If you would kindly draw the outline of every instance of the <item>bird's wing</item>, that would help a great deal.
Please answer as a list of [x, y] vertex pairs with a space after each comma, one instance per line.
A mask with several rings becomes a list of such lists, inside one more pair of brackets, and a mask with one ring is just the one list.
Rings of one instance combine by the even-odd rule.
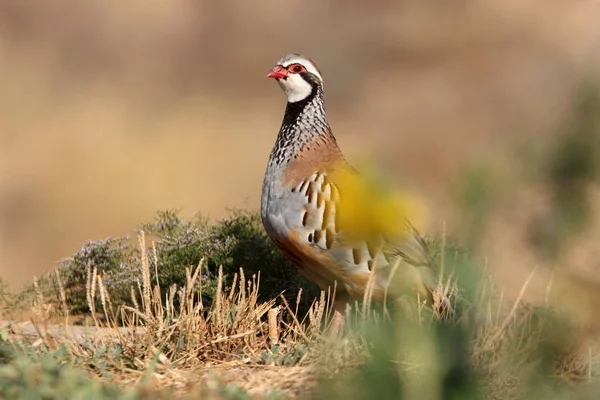
[[375, 266], [380, 286], [388, 285], [387, 281], [395, 268], [394, 279], [389, 286], [392, 290], [396, 287], [401, 291], [405, 291], [405, 286], [424, 286], [432, 290], [436, 283], [436, 273], [431, 267], [427, 246], [415, 228], [409, 221], [408, 210], [402, 199], [374, 186], [345, 163], [325, 169], [316, 170], [305, 179], [298, 180], [289, 189], [290, 198], [287, 203], [296, 205], [284, 210], [285, 218], [295, 250], [286, 245], [288, 251], [299, 253], [303, 261], [299, 264], [311, 264], [313, 268], [328, 269], [322, 273], [341, 278], [348, 277], [361, 277], [358, 281], [363, 282]]

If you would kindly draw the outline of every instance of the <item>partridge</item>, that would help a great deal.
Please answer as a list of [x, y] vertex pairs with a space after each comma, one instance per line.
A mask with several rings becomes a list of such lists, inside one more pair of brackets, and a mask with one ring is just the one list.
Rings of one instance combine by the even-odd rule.
[[324, 290], [335, 288], [335, 302], [336, 316], [340, 318], [347, 302], [363, 298], [368, 287], [373, 300], [418, 294], [431, 305], [433, 299], [432, 294], [437, 284], [437, 275], [432, 267], [426, 243], [406, 217], [401, 203], [392, 200], [377, 188], [364, 182], [363, 177], [345, 160], [326, 117], [322, 76], [314, 62], [299, 54], [289, 54], [280, 59], [266, 76], [276, 80], [288, 99], [282, 123], [268, 162], [262, 187], [261, 218], [268, 235], [286, 258], [296, 265], [301, 273]]

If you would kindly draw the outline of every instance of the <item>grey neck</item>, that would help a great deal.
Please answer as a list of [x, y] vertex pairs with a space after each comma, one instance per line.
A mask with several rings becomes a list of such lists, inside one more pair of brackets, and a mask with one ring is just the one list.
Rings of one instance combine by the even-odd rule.
[[271, 153], [268, 167], [271, 168], [281, 167], [296, 158], [298, 153], [307, 147], [308, 144], [316, 139], [317, 143], [321, 142], [325, 144], [332, 142], [336, 142], [328, 123], [325, 111], [324, 98], [322, 87], [314, 84], [312, 93], [304, 99], [293, 103], [288, 102], [286, 108], [282, 125], [278, 134], [275, 145]]

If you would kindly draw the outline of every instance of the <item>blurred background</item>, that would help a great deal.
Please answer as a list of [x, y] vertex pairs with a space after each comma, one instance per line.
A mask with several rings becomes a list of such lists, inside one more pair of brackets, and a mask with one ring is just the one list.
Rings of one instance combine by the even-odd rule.
[[[0, 0], [0, 276], [15, 289], [56, 265], [56, 261], [78, 250], [85, 240], [132, 233], [141, 222], [152, 220], [157, 210], [179, 208], [186, 217], [198, 212], [215, 219], [226, 215], [231, 207], [258, 209], [263, 173], [283, 115], [285, 97], [275, 83], [264, 76], [283, 54], [300, 52], [314, 59], [323, 73], [330, 124], [351, 164], [369, 156], [422, 199], [430, 211], [423, 232], [437, 235], [445, 228], [454, 237], [475, 241], [486, 263], [511, 295], [516, 294], [533, 268], [543, 262], [554, 267], [569, 259], [568, 275], [572, 282], [600, 280], [599, 231], [593, 223], [560, 255], [536, 250], [535, 237], [561, 239], [552, 233], [556, 222], [550, 216], [556, 196], [543, 166], [547, 166], [545, 154], [562, 148], [561, 141], [575, 120], [593, 124], [594, 110], [586, 114], [581, 92], [595, 79], [600, 53], [600, 2], [510, 0], [499, 2], [470, 0], [420, 1], [323, 1], [285, 2], [268, 0], [260, 2], [157, 0], [56, 0], [48, 3], [29, 0]], [[597, 175], [591, 174], [582, 185], [587, 200], [584, 221], [599, 221]], [[595, 125], [589, 126], [583, 148], [595, 140]], [[544, 293], [549, 283], [541, 278], [531, 293]]]

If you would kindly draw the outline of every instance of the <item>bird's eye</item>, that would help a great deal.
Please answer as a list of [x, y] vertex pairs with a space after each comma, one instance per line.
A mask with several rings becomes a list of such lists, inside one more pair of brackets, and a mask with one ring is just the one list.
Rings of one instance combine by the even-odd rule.
[[306, 71], [305, 70], [303, 66], [299, 64], [296, 64], [291, 67], [291, 72], [296, 73], [300, 73], [304, 71]]

